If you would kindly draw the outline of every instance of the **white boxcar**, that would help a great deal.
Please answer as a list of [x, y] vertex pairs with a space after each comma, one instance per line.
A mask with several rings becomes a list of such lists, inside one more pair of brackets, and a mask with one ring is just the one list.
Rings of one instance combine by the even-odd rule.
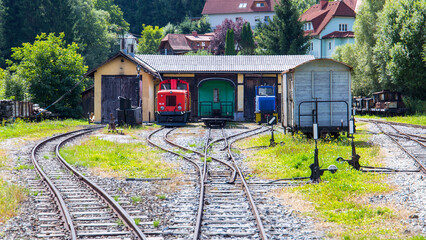
[[309, 61], [283, 72], [282, 95], [282, 123], [283, 127], [290, 131], [300, 131], [306, 133], [312, 133], [312, 126], [314, 122], [318, 122], [319, 133], [336, 133], [348, 130], [351, 108], [351, 74], [352, 68], [346, 64], [329, 59], [318, 59]]

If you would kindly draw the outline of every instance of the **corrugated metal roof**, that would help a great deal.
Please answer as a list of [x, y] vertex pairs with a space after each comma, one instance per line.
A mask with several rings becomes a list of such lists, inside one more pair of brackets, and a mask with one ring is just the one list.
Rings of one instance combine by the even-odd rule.
[[260, 56], [256, 55], [252, 56], [197, 56], [175, 55], [136, 55], [136, 59], [141, 60], [143, 63], [148, 65], [161, 73], [196, 72], [242, 72], [265, 73], [280, 73], [308, 61], [315, 59], [313, 55], [264, 55]]

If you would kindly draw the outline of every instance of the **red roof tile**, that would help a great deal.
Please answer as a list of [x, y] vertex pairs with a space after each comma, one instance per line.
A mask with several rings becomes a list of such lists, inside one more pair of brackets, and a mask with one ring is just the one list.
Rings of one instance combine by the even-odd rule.
[[354, 32], [350, 31], [342, 32], [338, 31], [334, 31], [334, 32], [328, 34], [322, 37], [323, 39], [332, 38], [350, 38], [348, 37], [353, 38], [354, 36]]
[[167, 34], [161, 41], [160, 45], [158, 49], [164, 49], [166, 44], [169, 43], [170, 47], [175, 51], [189, 51], [193, 50], [190, 46], [190, 42], [193, 41], [198, 41], [209, 42], [213, 39], [214, 35], [209, 34], [199, 34], [196, 36], [191, 35], [193, 34]]
[[[202, 14], [220, 14], [237, 13], [260, 12], [274, 12], [273, 8], [275, 4], [275, 0], [206, 0], [206, 2], [203, 9]], [[260, 3], [264, 1], [264, 7], [256, 7], [256, 3]], [[239, 8], [240, 4], [245, 4], [246, 4], [244, 8]]]
[[[317, 4], [308, 9], [306, 12], [301, 15], [300, 20], [306, 22], [312, 22], [314, 30], [310, 31], [310, 35], [314, 36], [319, 35], [332, 18], [336, 16], [355, 17], [356, 15], [354, 11], [347, 5], [342, 1], [336, 1], [334, 2], [329, 2], [325, 3], [324, 7], [322, 9], [320, 4]], [[309, 34], [305, 30], [305, 35]]]

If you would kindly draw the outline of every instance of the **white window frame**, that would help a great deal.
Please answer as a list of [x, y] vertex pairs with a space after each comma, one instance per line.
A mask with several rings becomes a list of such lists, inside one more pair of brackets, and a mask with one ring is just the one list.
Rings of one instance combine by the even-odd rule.
[[329, 50], [331, 50], [332, 46], [331, 40], [329, 43]]
[[247, 7], [247, 3], [240, 3], [239, 6], [239, 8], [246, 8]]
[[255, 16], [254, 18], [256, 23], [261, 21], [260, 18], [260, 16]]
[[340, 32], [344, 32], [348, 31], [348, 25], [346, 24], [339, 24], [339, 30]]
[[264, 7], [264, 5], [265, 7], [264, 2], [259, 2], [261, 3], [256, 3], [256, 7]]

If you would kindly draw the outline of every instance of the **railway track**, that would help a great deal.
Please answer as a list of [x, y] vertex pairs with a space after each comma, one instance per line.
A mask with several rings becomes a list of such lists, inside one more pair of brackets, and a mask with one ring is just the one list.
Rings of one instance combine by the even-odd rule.
[[73, 139], [89, 133], [99, 128], [90, 128], [67, 133], [55, 136], [47, 139], [37, 144], [33, 149], [31, 153], [31, 160], [34, 165], [37, 172], [42, 180], [39, 185], [33, 185], [33, 191], [38, 191], [40, 194], [36, 197], [38, 202], [37, 207], [40, 225], [37, 237], [45, 239], [124, 239], [146, 239], [145, 236], [125, 210], [110, 196], [95, 183], [84, 176], [71, 166], [60, 156], [59, 151], [60, 147]]
[[415, 164], [419, 167], [419, 171], [426, 173], [426, 156], [425, 152], [426, 146], [426, 138], [420, 135], [404, 133], [404, 132], [396, 127], [401, 125], [388, 122], [379, 121], [373, 120], [361, 120], [363, 121], [373, 123], [377, 126], [379, 130], [392, 140], [402, 150], [409, 156], [414, 160]]
[[[197, 203], [197, 210], [196, 219], [194, 219], [192, 239], [206, 239], [225, 238], [230, 237], [234, 239], [268, 239], [262, 226], [261, 218], [259, 215], [247, 184], [241, 171], [235, 163], [229, 160], [234, 156], [227, 151], [222, 150], [228, 146], [227, 138], [224, 134], [223, 130], [215, 129], [209, 129], [205, 142], [203, 152], [177, 144], [170, 139], [170, 135], [176, 129], [168, 130], [156, 130], [148, 139], [150, 143], [164, 150], [171, 152], [183, 158], [196, 168], [198, 180], [197, 186], [199, 199]], [[162, 131], [165, 131], [162, 143], [167, 143], [168, 147], [155, 143], [151, 140], [152, 136]], [[234, 137], [249, 133], [256, 133], [264, 132], [265, 129], [257, 128], [231, 135]], [[196, 157], [192, 154], [192, 159], [182, 154], [178, 153], [178, 149], [182, 149], [188, 152], [194, 153], [199, 157]], [[211, 141], [212, 135], [223, 135]], [[221, 144], [212, 145], [221, 141]]]

